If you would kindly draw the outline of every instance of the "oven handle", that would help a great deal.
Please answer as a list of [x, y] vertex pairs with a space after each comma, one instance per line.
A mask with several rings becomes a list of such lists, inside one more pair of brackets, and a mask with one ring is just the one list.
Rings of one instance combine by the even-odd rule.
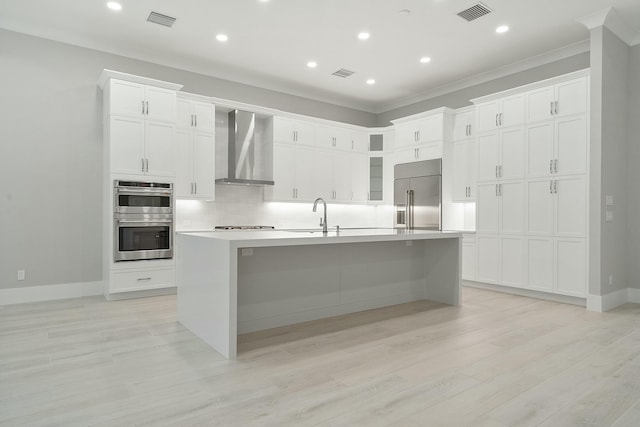
[[119, 219], [115, 221], [118, 223], [136, 223], [155, 224], [169, 224], [173, 222], [172, 220], [133, 220]]
[[135, 194], [140, 193], [149, 193], [165, 195], [171, 195], [172, 191], [171, 190], [149, 189], [145, 188], [145, 189], [123, 188], [116, 188], [116, 192], [119, 194], [125, 193], [131, 193]]

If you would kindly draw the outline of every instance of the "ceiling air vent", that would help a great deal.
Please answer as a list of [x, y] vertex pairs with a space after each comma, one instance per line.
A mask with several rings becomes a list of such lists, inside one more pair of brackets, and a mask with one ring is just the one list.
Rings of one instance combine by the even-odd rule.
[[482, 3], [478, 3], [473, 6], [467, 9], [457, 13], [457, 15], [469, 22], [479, 18], [492, 12], [492, 10]]
[[344, 78], [351, 76], [355, 72], [343, 68], [333, 73], [332, 74], [332, 75]]
[[147, 21], [168, 27], [172, 27], [176, 20], [176, 18], [155, 12], [152, 11], [149, 16], [148, 15]]

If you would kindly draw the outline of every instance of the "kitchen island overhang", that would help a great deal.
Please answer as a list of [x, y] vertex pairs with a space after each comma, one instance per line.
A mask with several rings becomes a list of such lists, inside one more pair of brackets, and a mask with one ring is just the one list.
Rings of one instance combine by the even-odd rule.
[[461, 233], [418, 230], [388, 229], [345, 229], [327, 233], [304, 231], [237, 231], [179, 233], [177, 237], [177, 320], [225, 357], [236, 358], [238, 334], [424, 299], [455, 305], [460, 305], [461, 261]]

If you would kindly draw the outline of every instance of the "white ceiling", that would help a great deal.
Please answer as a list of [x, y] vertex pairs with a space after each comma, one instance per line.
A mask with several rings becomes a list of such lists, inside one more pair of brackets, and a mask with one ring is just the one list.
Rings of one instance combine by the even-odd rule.
[[[107, 9], [105, 0], [1, 0], [0, 5], [0, 27], [198, 72], [217, 77], [374, 112], [379, 112], [420, 100], [441, 87], [560, 49], [555, 56], [587, 49], [588, 29], [576, 20], [612, 6], [634, 32], [640, 21], [640, 0], [483, 0], [494, 12], [471, 22], [466, 22], [455, 14], [476, 3], [472, 0], [272, 0], [265, 2], [254, 0], [119, 0], [123, 7], [119, 13]], [[150, 10], [178, 18], [173, 27], [169, 28], [146, 22]], [[345, 79], [330, 75], [342, 67], [356, 73]], [[510, 31], [502, 35], [495, 34], [495, 28], [502, 24], [510, 25]], [[224, 45], [215, 40], [215, 35], [222, 32], [230, 37]], [[372, 36], [366, 42], [356, 38], [359, 31], [368, 31]], [[305, 65], [310, 59], [318, 62], [317, 69], [310, 69]], [[421, 56], [431, 56], [430, 64], [418, 63]], [[364, 83], [369, 77], [377, 81], [372, 87]]]

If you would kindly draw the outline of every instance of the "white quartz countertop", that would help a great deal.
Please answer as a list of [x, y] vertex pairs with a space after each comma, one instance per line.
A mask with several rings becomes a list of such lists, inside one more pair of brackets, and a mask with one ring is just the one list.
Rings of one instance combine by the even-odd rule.
[[331, 229], [327, 234], [323, 234], [321, 230], [270, 230], [262, 231], [258, 230], [193, 232], [189, 231], [180, 232], [181, 235], [215, 239], [228, 242], [234, 247], [285, 246], [325, 244], [395, 241], [441, 239], [461, 238], [463, 233], [450, 231], [410, 230], [386, 228], [370, 228], [365, 229], [340, 229], [339, 233]]

